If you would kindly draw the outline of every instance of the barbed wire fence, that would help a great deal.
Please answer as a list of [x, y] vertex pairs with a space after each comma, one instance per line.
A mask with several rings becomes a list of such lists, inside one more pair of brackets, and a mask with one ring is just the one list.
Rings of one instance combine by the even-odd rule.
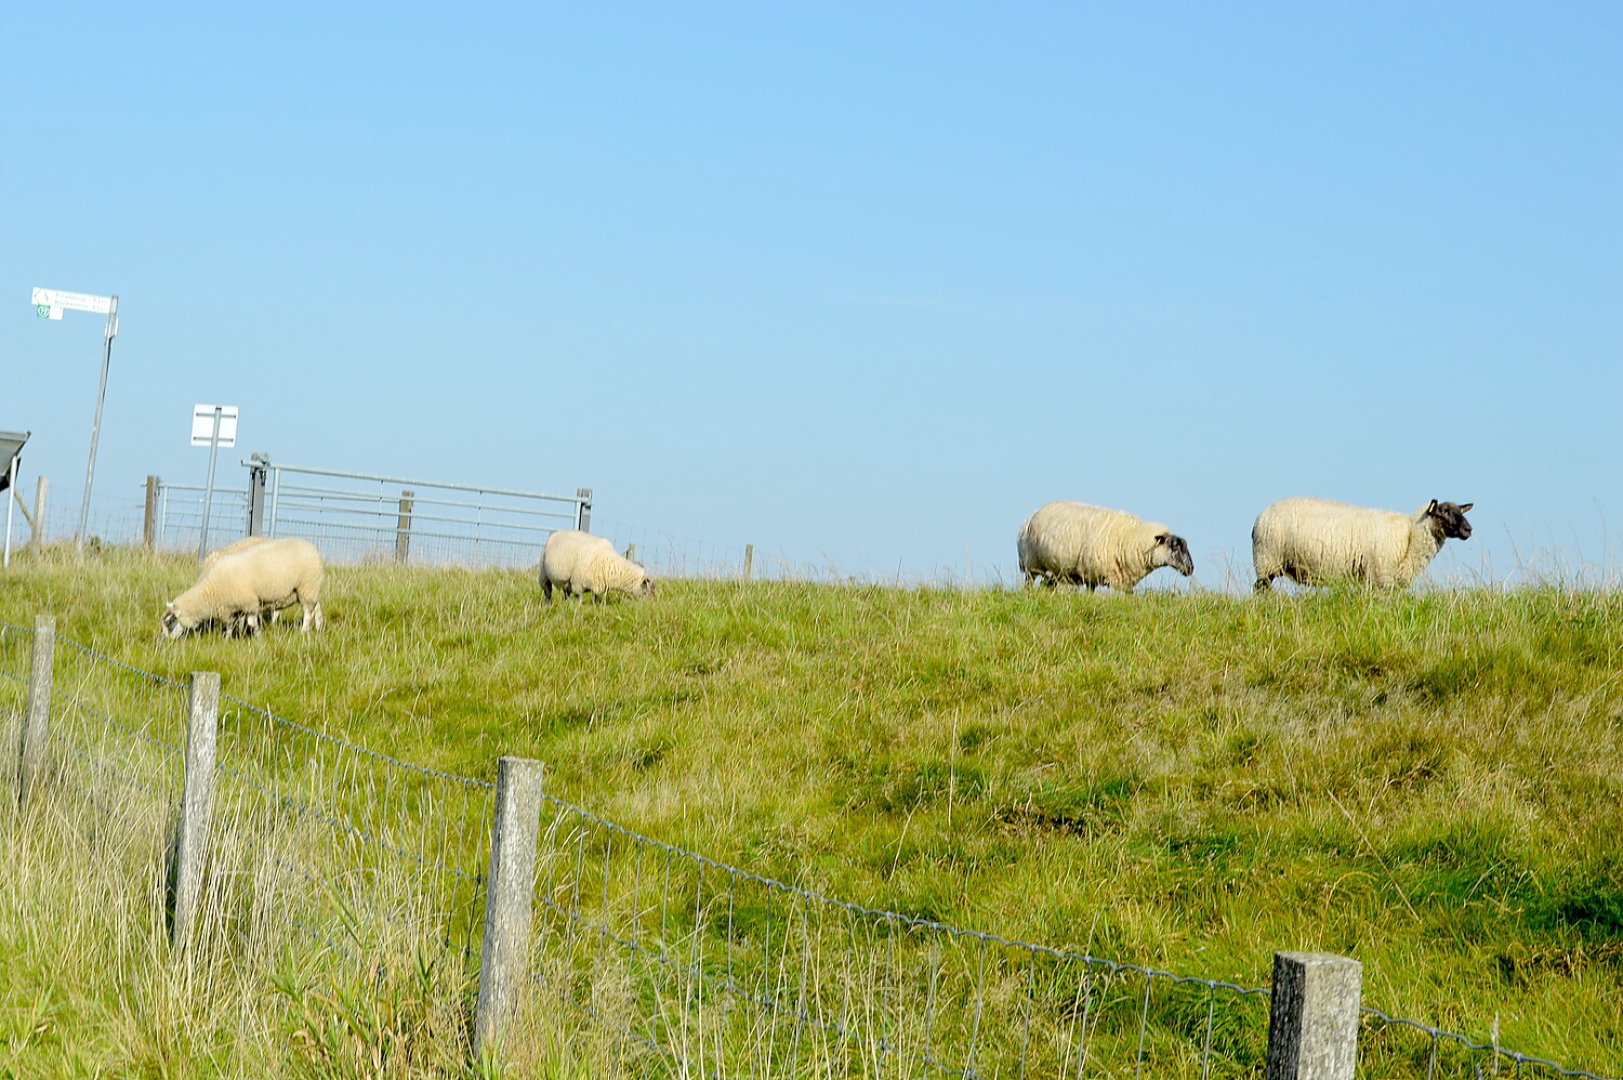
[[[1231, 1077], [1263, 1075], [1277, 1021], [1275, 992], [1021, 941], [833, 898], [735, 867], [636, 832], [548, 792], [532, 810], [538, 819], [529, 984], [537, 1008], [563, 1008], [612, 1038], [620, 1069], [635, 1075], [1074, 1077], [1105, 1075]], [[295, 939], [335, 957], [375, 966], [383, 940], [407, 941], [442, 958], [433, 974], [449, 997], [460, 996], [482, 964], [495, 785], [375, 752], [226, 693], [219, 694], [214, 845], [204, 900], [212, 935], [231, 935], [265, 956]], [[125, 827], [155, 861], [171, 851], [170, 831], [191, 784], [187, 766], [196, 727], [196, 687], [141, 670], [55, 634], [48, 750], [37, 787], [98, 836]], [[1356, 1040], [1358, 1075], [1368, 1077], [1604, 1077], [1361, 1005]], [[32, 712], [42, 621], [33, 629], [0, 622], [0, 732], [23, 752], [6, 757], [14, 791], [27, 784], [21, 735]]]

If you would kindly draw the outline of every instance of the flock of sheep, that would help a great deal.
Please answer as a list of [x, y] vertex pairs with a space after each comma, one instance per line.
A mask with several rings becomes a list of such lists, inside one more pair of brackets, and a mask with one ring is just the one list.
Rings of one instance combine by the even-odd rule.
[[[1257, 591], [1266, 591], [1279, 576], [1306, 585], [1348, 581], [1390, 588], [1406, 588], [1428, 565], [1448, 538], [1468, 539], [1472, 530], [1464, 515], [1475, 505], [1432, 500], [1411, 515], [1312, 498], [1281, 499], [1260, 512], [1251, 532]], [[1126, 593], [1153, 570], [1166, 565], [1189, 577], [1195, 570], [1187, 542], [1160, 523], [1148, 522], [1129, 512], [1068, 501], [1054, 501], [1029, 515], [1017, 537], [1018, 562], [1027, 584], [1084, 586], [1091, 591], [1102, 585]], [[167, 606], [162, 618], [163, 634], [173, 639], [205, 626], [220, 626], [227, 636], [256, 633], [262, 621], [297, 602], [302, 608], [301, 632], [321, 628], [324, 620], [319, 597], [323, 573], [321, 555], [308, 540], [248, 537], [208, 554], [197, 581]], [[642, 567], [617, 553], [609, 541], [574, 529], [551, 533], [543, 551], [539, 578], [544, 600], [550, 604], [555, 587], [570, 596], [605, 598], [611, 591], [638, 597], [653, 595], [656, 587]]]
[[[1275, 501], [1259, 514], [1251, 531], [1256, 591], [1267, 591], [1282, 576], [1304, 586], [1344, 580], [1386, 588], [1406, 588], [1429, 564], [1448, 538], [1468, 539], [1472, 530], [1464, 515], [1475, 505], [1432, 500], [1411, 515], [1314, 498], [1296, 497]], [[1186, 541], [1162, 524], [1144, 521], [1133, 513], [1076, 502], [1056, 501], [1039, 508], [1025, 522], [1016, 541], [1020, 567], [1028, 584], [1076, 584], [1092, 590], [1103, 584], [1125, 593], [1156, 568], [1168, 565], [1188, 577], [1195, 571]]]

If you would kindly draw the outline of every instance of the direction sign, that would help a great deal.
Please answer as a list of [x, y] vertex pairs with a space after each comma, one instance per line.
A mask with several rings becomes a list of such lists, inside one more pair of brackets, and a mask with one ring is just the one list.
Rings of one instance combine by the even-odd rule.
[[39, 316], [57, 320], [62, 319], [64, 310], [75, 310], [110, 315], [114, 306], [114, 298], [34, 287], [32, 291], [32, 301]]
[[213, 441], [215, 414], [216, 408], [220, 409], [218, 446], [229, 449], [235, 447], [239, 410], [237, 406], [218, 406], [211, 404], [196, 404], [193, 413], [190, 446], [210, 446]]

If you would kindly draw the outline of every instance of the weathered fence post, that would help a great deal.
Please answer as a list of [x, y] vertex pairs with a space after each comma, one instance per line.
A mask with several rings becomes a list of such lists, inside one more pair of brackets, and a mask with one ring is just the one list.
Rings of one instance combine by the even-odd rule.
[[628, 544], [624, 557], [629, 561], [636, 562], [636, 543], [633, 542]]
[[216, 757], [216, 741], [220, 691], [219, 674], [211, 672], [194, 672], [191, 678], [183, 795], [176, 842], [173, 873], [174, 903], [170, 943], [179, 948], [189, 941], [200, 902], [209, 847]]
[[580, 500], [577, 505], [577, 521], [575, 527], [579, 530], [589, 532], [593, 493], [591, 488], [577, 488], [577, 498]]
[[404, 565], [408, 559], [409, 551], [411, 519], [414, 503], [414, 490], [402, 490], [399, 502], [395, 551], [396, 562]]
[[43, 544], [44, 538], [46, 499], [49, 484], [47, 476], [39, 476], [36, 480], [36, 487], [34, 515], [30, 520], [30, 547], [36, 547]]
[[1275, 954], [1266, 1074], [1267, 1080], [1350, 1080], [1354, 1077], [1361, 998], [1361, 963], [1348, 958], [1320, 953], [1279, 952]]
[[474, 1054], [480, 1059], [494, 1058], [499, 1052], [504, 1029], [517, 1004], [520, 987], [527, 981], [537, 842], [543, 775], [542, 762], [510, 756], [499, 759], [486, 900], [486, 909], [474, 1033]]
[[19, 755], [18, 794], [19, 805], [25, 804], [37, 783], [44, 764], [52, 693], [54, 650], [54, 618], [38, 614], [34, 623], [27, 713], [22, 731]]
[[753, 560], [754, 551], [753, 544], [746, 544], [745, 549], [743, 566], [742, 579], [746, 582], [750, 581], [752, 576]]
[[143, 522], [143, 547], [149, 551], [155, 548], [160, 478], [150, 473], [146, 478], [144, 515]]

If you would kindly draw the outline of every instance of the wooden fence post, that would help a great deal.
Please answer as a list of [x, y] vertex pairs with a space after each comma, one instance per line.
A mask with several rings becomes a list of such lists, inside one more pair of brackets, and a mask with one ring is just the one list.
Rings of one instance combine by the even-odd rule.
[[193, 672], [191, 680], [183, 795], [175, 849], [173, 874], [174, 902], [171, 936], [172, 946], [183, 947], [190, 939], [200, 902], [210, 838], [216, 757], [216, 740], [220, 693], [219, 674], [211, 672]]
[[54, 649], [54, 618], [37, 614], [34, 623], [27, 713], [22, 731], [19, 751], [18, 804], [24, 805], [37, 784], [44, 765], [52, 692]]
[[754, 549], [752, 544], [746, 544], [744, 558], [742, 579], [746, 582], [750, 581], [752, 576], [753, 560]]
[[1275, 954], [1266, 1073], [1267, 1080], [1352, 1080], [1355, 1074], [1361, 995], [1361, 963], [1332, 954], [1281, 952]]
[[414, 502], [414, 490], [403, 490], [399, 502], [399, 514], [397, 520], [397, 528], [395, 552], [396, 561], [404, 565], [408, 560], [410, 537], [411, 518]]
[[149, 474], [146, 479], [145, 501], [143, 527], [143, 547], [149, 551], [154, 549], [156, 542], [158, 499], [160, 480], [158, 476]]
[[504, 1030], [518, 1003], [519, 989], [527, 981], [538, 830], [543, 776], [543, 763], [530, 759], [506, 756], [499, 758], [489, 871], [486, 886], [486, 908], [473, 1042], [476, 1059], [494, 1059], [499, 1053]]
[[30, 547], [37, 547], [43, 544], [44, 538], [46, 499], [49, 484], [47, 476], [39, 476], [36, 480], [35, 507], [33, 516], [30, 520]]

